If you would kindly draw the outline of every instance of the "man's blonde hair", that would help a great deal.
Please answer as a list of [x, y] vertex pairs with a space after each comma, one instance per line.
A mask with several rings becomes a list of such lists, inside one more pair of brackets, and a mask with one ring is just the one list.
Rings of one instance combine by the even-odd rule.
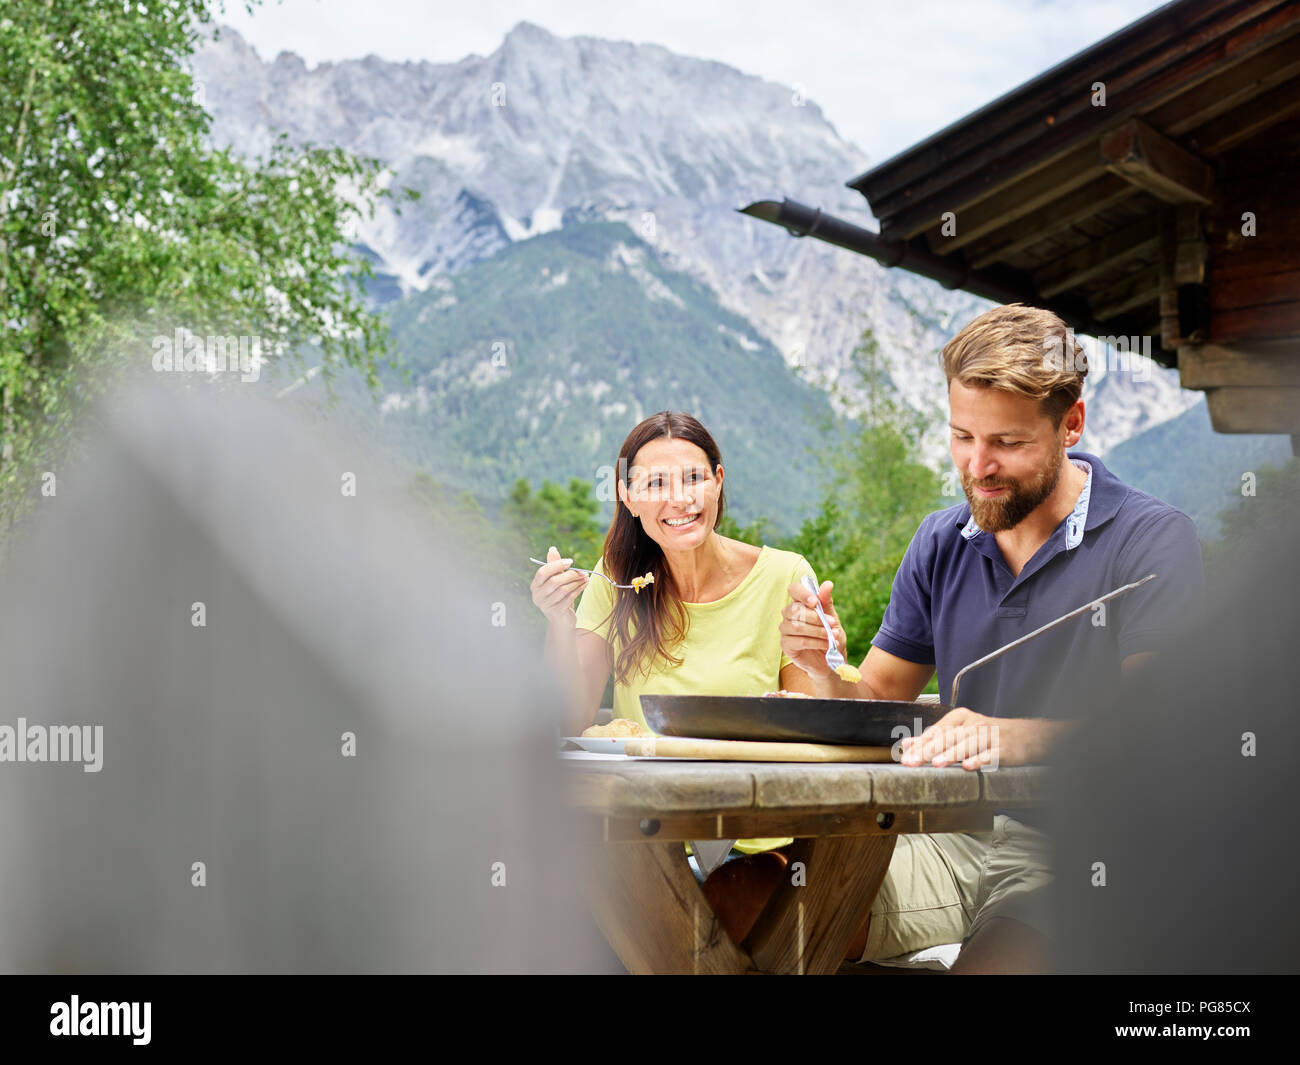
[[988, 387], [1016, 393], [1039, 401], [1041, 411], [1058, 427], [1066, 411], [1079, 399], [1088, 370], [1086, 353], [1065, 323], [1053, 312], [1016, 303], [994, 308], [971, 321], [944, 346], [942, 354], [945, 373], [949, 386], [954, 378], [967, 387]]

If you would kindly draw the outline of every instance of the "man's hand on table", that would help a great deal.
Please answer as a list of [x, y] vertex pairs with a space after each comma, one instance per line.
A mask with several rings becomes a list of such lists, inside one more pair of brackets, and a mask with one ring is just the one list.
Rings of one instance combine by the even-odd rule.
[[1039, 719], [995, 718], [982, 715], [963, 706], [952, 710], [918, 736], [901, 739], [901, 764], [905, 766], [930, 765], [941, 768], [959, 762], [964, 769], [972, 771], [987, 767], [1028, 765], [1044, 761], [1050, 747], [1069, 723]]

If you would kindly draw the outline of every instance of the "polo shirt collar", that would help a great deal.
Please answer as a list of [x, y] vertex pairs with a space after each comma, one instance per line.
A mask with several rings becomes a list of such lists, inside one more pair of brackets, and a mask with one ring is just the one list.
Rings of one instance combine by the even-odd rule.
[[1087, 469], [1087, 478], [1072, 512], [1066, 519], [1065, 547], [1068, 551], [1076, 548], [1082, 541], [1088, 513], [1093, 474], [1091, 465], [1086, 460], [1072, 459], [1076, 466]]
[[[1087, 479], [1074, 508], [1065, 523], [1065, 550], [1072, 550], [1082, 542], [1085, 529], [1091, 517], [1092, 528], [1096, 528], [1113, 518], [1128, 491], [1127, 486], [1107, 470], [1098, 457], [1082, 452], [1066, 453], [1074, 464], [1087, 472]], [[967, 542], [982, 532], [966, 504], [958, 514], [957, 523], [962, 525], [961, 536]]]

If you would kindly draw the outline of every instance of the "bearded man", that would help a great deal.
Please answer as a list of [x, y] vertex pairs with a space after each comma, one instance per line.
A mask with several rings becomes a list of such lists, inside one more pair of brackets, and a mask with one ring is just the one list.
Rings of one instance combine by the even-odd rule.
[[[963, 677], [957, 707], [919, 737], [903, 740], [903, 766], [958, 766], [969, 771], [1040, 762], [1090, 707], [1107, 705], [1118, 695], [1121, 678], [1160, 649], [1163, 641], [1199, 608], [1205, 585], [1195, 523], [1184, 513], [1119, 481], [1095, 455], [1073, 450], [1084, 430], [1086, 357], [1065, 324], [1052, 312], [1015, 304], [994, 309], [969, 322], [942, 350], [949, 392], [952, 457], [967, 501], [926, 517], [913, 537], [892, 586], [891, 598], [856, 684], [837, 677], [825, 664], [827, 640], [808, 591], [793, 584], [781, 627], [783, 651], [813, 679], [817, 696], [914, 701], [937, 672], [943, 698], [960, 668], [1071, 610], [1152, 573], [1157, 578], [1048, 632]], [[900, 835], [883, 885], [850, 950], [849, 961], [881, 960], [943, 943], [963, 943], [952, 972], [1035, 972], [1047, 969], [1052, 936], [1045, 890], [1052, 874], [1041, 811], [997, 811], [992, 832]], [[845, 644], [828, 581], [819, 590], [842, 651]]]

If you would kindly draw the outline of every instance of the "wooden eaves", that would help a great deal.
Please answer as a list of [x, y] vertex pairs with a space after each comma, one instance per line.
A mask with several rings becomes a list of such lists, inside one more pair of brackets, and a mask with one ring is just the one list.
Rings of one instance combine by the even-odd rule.
[[1300, 4], [1290, 0], [1176, 0], [847, 183], [865, 196], [881, 228], [878, 235], [789, 201], [752, 204], [745, 212], [1002, 302], [1019, 301], [1053, 309], [1080, 332], [1145, 341], [1157, 362], [1178, 367], [1183, 387], [1206, 390], [1214, 427], [1221, 431], [1300, 434]]

